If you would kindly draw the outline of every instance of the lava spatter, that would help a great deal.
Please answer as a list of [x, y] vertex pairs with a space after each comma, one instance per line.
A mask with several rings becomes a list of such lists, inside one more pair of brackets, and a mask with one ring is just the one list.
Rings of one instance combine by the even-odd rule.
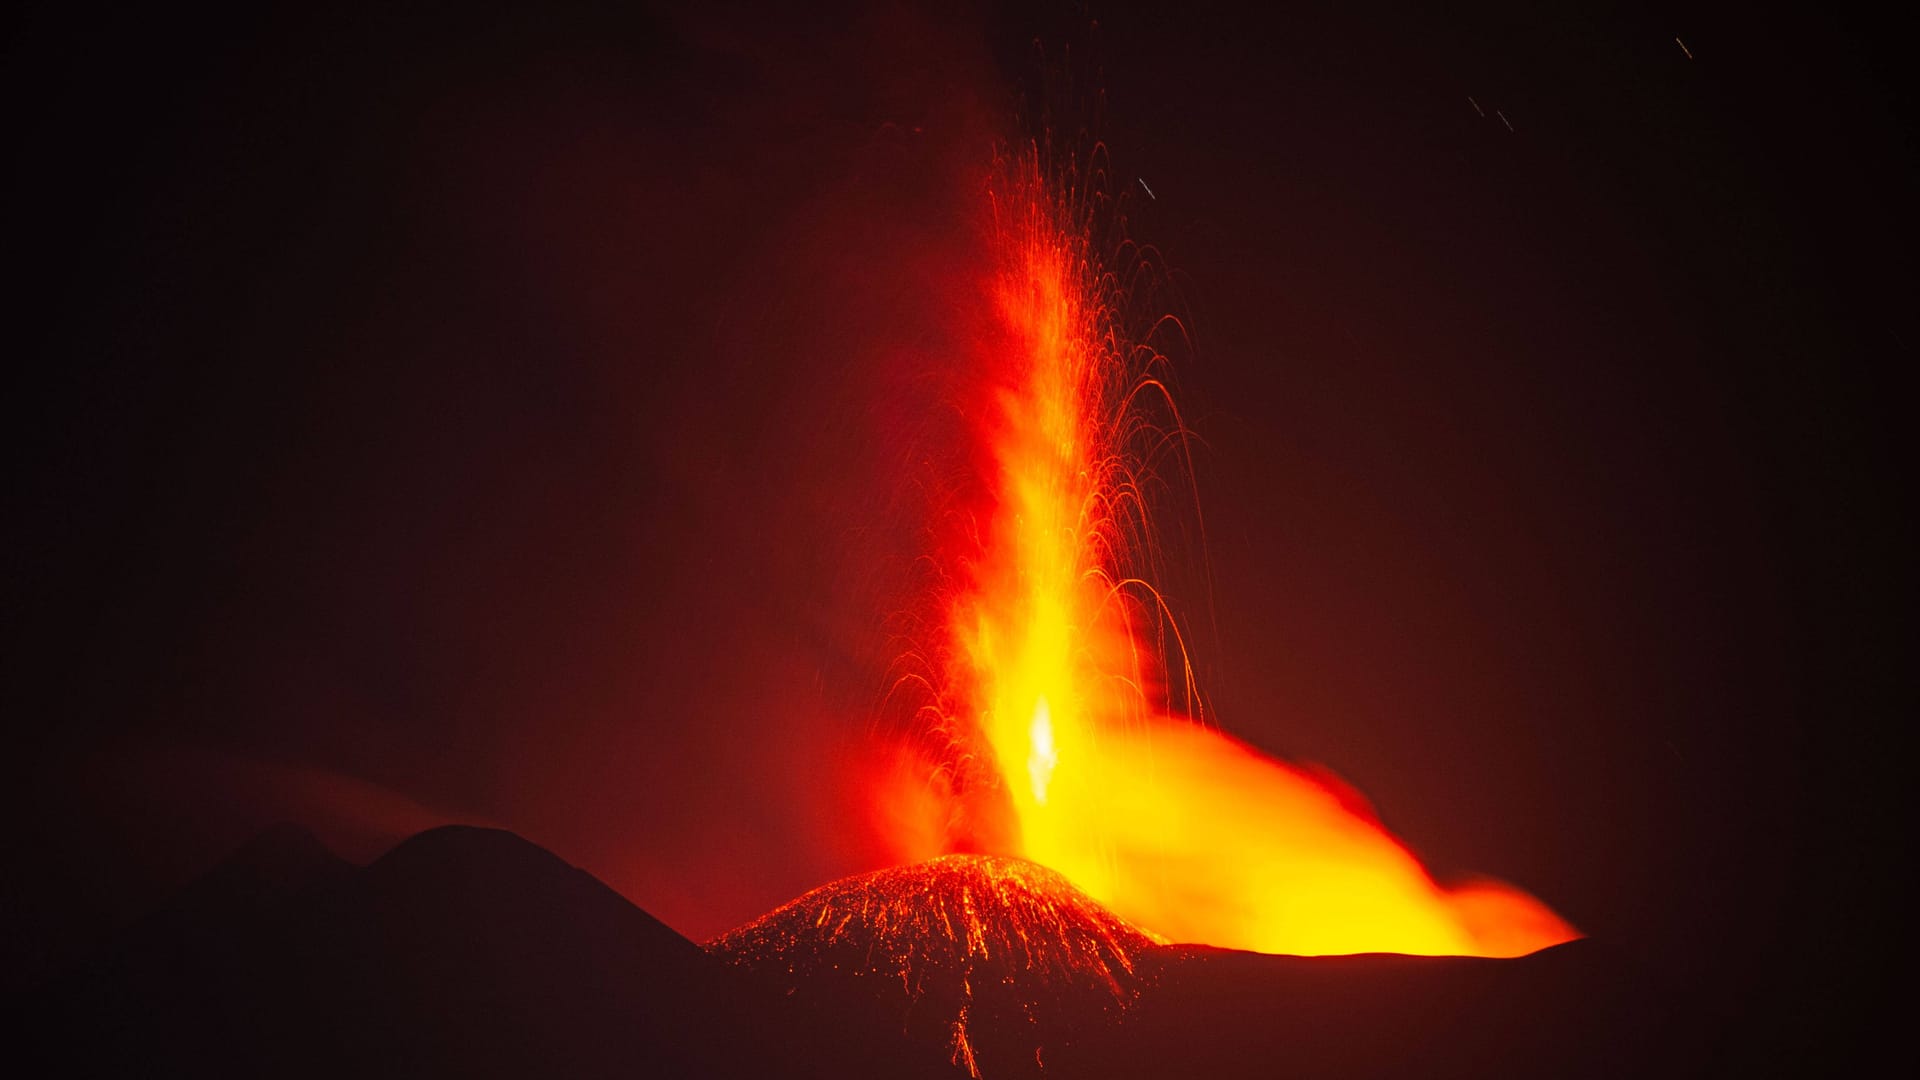
[[943, 753], [926, 784], [906, 785], [881, 816], [903, 860], [952, 851], [987, 851], [1042, 863], [1121, 917], [1177, 941], [1278, 953], [1327, 954], [1385, 951], [1439, 955], [1519, 956], [1579, 936], [1577, 931], [1530, 894], [1491, 879], [1440, 880], [1337, 778], [1273, 758], [1231, 737], [1205, 709], [1173, 605], [1154, 583], [1162, 554], [1153, 511], [1192, 470], [1186, 427], [1173, 401], [1170, 356], [1187, 337], [1177, 318], [1153, 311], [1164, 266], [1125, 236], [1124, 219], [1103, 189], [1107, 158], [1063, 152], [1043, 141], [1004, 153], [985, 191], [987, 261], [968, 295], [978, 309], [975, 362], [962, 378], [977, 491], [934, 531], [944, 628], [908, 652], [943, 661], [896, 683], [928, 692], [913, 714]]
[[974, 1075], [1016, 1075], [1040, 1066], [1049, 1048], [1066, 1044], [1078, 1035], [1115, 1022], [1151, 980], [1159, 947], [1157, 941], [1076, 889], [1062, 875], [1021, 858], [971, 854], [943, 856], [921, 863], [850, 877], [827, 884], [707, 944], [711, 953], [816, 999], [897, 1015], [909, 1038], [942, 1044], [953, 1061]]

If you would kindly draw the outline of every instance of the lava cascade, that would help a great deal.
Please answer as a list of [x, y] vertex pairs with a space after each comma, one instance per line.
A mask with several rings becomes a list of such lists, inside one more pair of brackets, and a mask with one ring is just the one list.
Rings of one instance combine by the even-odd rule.
[[[1164, 379], [1167, 358], [1152, 342], [1179, 324], [1161, 317], [1136, 336], [1125, 329], [1129, 284], [1109, 263], [1142, 262], [1137, 248], [1094, 244], [1107, 201], [1097, 192], [1100, 170], [1050, 169], [1038, 146], [1003, 160], [990, 187], [992, 268], [979, 293], [992, 301], [996, 325], [979, 340], [980, 385], [972, 432], [989, 495], [956, 525], [946, 560], [945, 634], [931, 715], [948, 744], [934, 783], [894, 798], [888, 817], [904, 851], [932, 836], [1042, 863], [1126, 919], [1173, 940], [1306, 955], [1362, 952], [1518, 956], [1579, 935], [1525, 892], [1491, 880], [1444, 887], [1339, 780], [1268, 758], [1205, 723], [1177, 627], [1150, 579], [1156, 551], [1148, 514], [1168, 466], [1182, 466], [1186, 437]], [[998, 822], [955, 839], [952, 821]]]

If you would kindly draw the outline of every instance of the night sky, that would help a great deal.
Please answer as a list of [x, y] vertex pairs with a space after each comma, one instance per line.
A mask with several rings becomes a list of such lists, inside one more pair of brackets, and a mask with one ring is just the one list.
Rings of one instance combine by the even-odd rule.
[[926, 548], [928, 478], [958, 467], [943, 366], [966, 361], [950, 332], [980, 169], [1047, 104], [1063, 139], [1103, 138], [1130, 235], [1165, 254], [1195, 346], [1176, 372], [1204, 525], [1170, 507], [1163, 556], [1215, 720], [1241, 740], [1342, 773], [1438, 872], [1510, 879], [1669, 979], [1817, 1042], [1867, 1020], [1860, 993], [1890, 958], [1892, 887], [1910, 857], [1891, 736], [1905, 719], [1908, 527], [1893, 372], [1911, 357], [1913, 158], [1888, 29], [1830, 15], [1597, 6], [1577, 18], [1482, 4], [1448, 12], [1282, 5], [1251, 21], [1233, 5], [827, 6], [801, 17], [709, 5], [374, 12], [16, 16], [7, 35], [12, 446], [6, 560], [9, 840], [4, 941], [10, 989], [69, 959], [271, 822], [297, 819], [354, 859], [446, 820], [501, 824], [551, 848], [698, 939], [880, 858], [861, 810], [896, 613], [916, 603], [913, 559]]

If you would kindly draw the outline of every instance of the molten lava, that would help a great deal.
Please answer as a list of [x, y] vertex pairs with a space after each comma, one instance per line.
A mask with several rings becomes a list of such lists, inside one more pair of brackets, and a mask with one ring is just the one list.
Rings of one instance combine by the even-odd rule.
[[[1181, 464], [1185, 437], [1160, 374], [1166, 359], [1150, 340], [1169, 320], [1133, 341], [1123, 326], [1126, 286], [1094, 247], [1096, 205], [1073, 173], [1050, 177], [1037, 150], [1002, 168], [992, 188], [992, 245], [999, 263], [984, 286], [998, 319], [979, 350], [984, 383], [974, 431], [991, 494], [958, 527], [948, 575], [944, 684], [935, 709], [952, 744], [940, 796], [890, 811], [904, 846], [942, 831], [915, 816], [1001, 821], [961, 842], [1048, 866], [1122, 917], [1173, 940], [1294, 954], [1373, 952], [1507, 956], [1525, 954], [1578, 935], [1533, 897], [1495, 881], [1445, 888], [1339, 784], [1263, 756], [1187, 715], [1199, 713], [1183, 646], [1162, 598], [1147, 581], [1154, 550], [1147, 514], [1162, 463]], [[886, 898], [874, 917], [900, 923], [945, 917], [900, 906], [905, 895]], [[1172, 659], [1180, 701], [1164, 676]], [[939, 804], [956, 800], [973, 804], [963, 813]]]
[[987, 855], [947, 855], [926, 862], [850, 877], [823, 886], [707, 944], [710, 952], [773, 981], [783, 993], [805, 989], [813, 1001], [844, 999], [857, 1012], [892, 1014], [914, 1040], [944, 1046], [952, 1061], [976, 1076], [1030, 1073], [1044, 1062], [1046, 1050], [1113, 1022], [1137, 997], [1149, 978], [1145, 969], [1158, 943], [1082, 893], [1058, 873], [1025, 860]]

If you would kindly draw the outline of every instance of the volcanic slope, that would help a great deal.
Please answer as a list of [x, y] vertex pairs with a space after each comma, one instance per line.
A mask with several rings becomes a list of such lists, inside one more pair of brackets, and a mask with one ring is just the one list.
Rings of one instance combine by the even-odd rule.
[[1002, 1077], [1035, 1073], [1045, 1065], [1048, 1053], [1113, 1027], [1155, 977], [1161, 949], [1156, 940], [1091, 899], [1054, 871], [1022, 859], [984, 855], [949, 855], [912, 865], [849, 877], [824, 885], [707, 944], [710, 952], [847, 1017], [878, 1017], [897, 1022], [912, 1042], [943, 1044], [952, 1061], [972, 1074]]
[[935, 1051], [905, 1046], [897, 1033], [845, 1033], [758, 986], [583, 871], [508, 831], [452, 826], [417, 834], [364, 869], [338, 859], [303, 829], [271, 830], [119, 937], [96, 958], [7, 1005], [27, 1034], [17, 1050], [31, 1075], [251, 1077], [628, 1077], [650, 1075], [729, 1077], [870, 1075], [949, 1078], [958, 1074]]

